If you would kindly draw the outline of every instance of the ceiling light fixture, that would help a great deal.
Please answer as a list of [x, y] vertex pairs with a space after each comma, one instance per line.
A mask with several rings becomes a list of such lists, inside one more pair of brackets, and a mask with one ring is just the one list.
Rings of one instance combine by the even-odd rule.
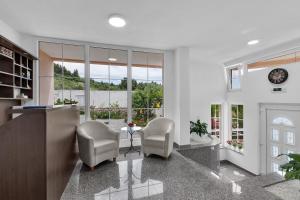
[[257, 40], [252, 40], [248, 42], [248, 45], [254, 45], [259, 43], [261, 41]]
[[118, 60], [115, 58], [111, 57], [107, 59], [112, 62], [116, 62]]
[[115, 15], [111, 15], [108, 20], [109, 24], [114, 27], [119, 28], [124, 27], [126, 24], [126, 22], [124, 18], [120, 15], [119, 15], [113, 14]]

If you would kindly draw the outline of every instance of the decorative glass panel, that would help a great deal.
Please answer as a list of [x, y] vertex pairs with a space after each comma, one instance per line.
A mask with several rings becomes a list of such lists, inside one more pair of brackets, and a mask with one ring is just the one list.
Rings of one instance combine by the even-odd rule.
[[279, 169], [279, 165], [276, 163], [272, 163], [272, 171], [275, 172], [279, 173], [280, 172]]
[[279, 130], [275, 129], [272, 129], [272, 140], [275, 141], [279, 141]]
[[232, 128], [235, 129], [237, 128], [237, 119], [232, 119]]
[[292, 132], [286, 132], [286, 143], [292, 145], [296, 144], [294, 142], [294, 133]]
[[238, 114], [237, 116], [237, 106], [233, 105], [232, 106], [232, 118], [237, 118]]
[[279, 150], [278, 146], [272, 146], [272, 157], [277, 157], [279, 154]]
[[293, 122], [288, 119], [284, 117], [278, 117], [272, 120], [274, 121], [272, 123], [277, 125], [292, 126], [293, 126]]

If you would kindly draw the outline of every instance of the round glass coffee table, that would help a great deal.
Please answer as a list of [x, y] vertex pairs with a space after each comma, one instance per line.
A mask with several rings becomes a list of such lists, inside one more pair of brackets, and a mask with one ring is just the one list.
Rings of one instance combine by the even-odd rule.
[[130, 153], [131, 152], [138, 152], [140, 156], [140, 150], [134, 148], [133, 143], [133, 135], [136, 131], [141, 130], [141, 127], [137, 126], [133, 126], [135, 127], [123, 127], [122, 126], [121, 131], [125, 131], [130, 134], [130, 146], [127, 152], [123, 154], [126, 158], [126, 154]]

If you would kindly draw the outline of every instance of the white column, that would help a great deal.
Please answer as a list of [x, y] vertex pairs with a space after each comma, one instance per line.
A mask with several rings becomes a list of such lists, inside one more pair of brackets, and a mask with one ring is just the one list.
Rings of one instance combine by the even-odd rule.
[[128, 51], [128, 60], [127, 77], [127, 109], [128, 113], [127, 118], [128, 118], [128, 122], [132, 122], [132, 72], [132, 51], [130, 48]]
[[190, 68], [189, 63], [189, 48], [185, 47], [180, 47], [175, 50], [175, 127], [176, 125], [175, 132], [175, 142], [180, 145], [186, 145], [190, 144], [190, 122], [189, 124], [190, 118], [190, 108], [189, 79]]
[[90, 115], [89, 104], [90, 106], [90, 60], [89, 49], [89, 45], [85, 45], [85, 119], [88, 120]]

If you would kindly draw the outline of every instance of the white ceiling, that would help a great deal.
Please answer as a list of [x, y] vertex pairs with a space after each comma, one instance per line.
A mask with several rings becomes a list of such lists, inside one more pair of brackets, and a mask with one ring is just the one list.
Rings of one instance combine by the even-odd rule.
[[[20, 32], [41, 36], [93, 42], [162, 49], [171, 49], [181, 46], [192, 47], [194, 57], [210, 60], [223, 61], [250, 53], [299, 37], [300, 33], [299, 19], [300, 15], [300, 0], [294, 0], [210, 0], [126, 0], [28, 0], [24, 1], [16, 0], [0, 0], [0, 18], [5, 22]], [[113, 13], [119, 13], [126, 17], [128, 23], [125, 28], [117, 29], [110, 27], [107, 22], [107, 17]], [[262, 43], [252, 47], [247, 46], [247, 41], [258, 38]]]

